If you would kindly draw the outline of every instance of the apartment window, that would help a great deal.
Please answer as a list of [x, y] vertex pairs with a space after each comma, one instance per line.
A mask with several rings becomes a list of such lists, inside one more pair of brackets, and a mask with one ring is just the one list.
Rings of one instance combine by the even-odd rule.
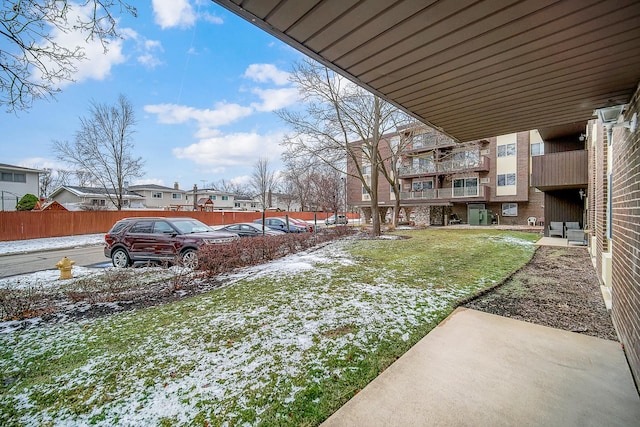
[[497, 177], [497, 185], [500, 186], [509, 186], [516, 185], [516, 174], [514, 173], [509, 173], [507, 174], [499, 174]]
[[363, 165], [362, 167], [362, 171], [363, 175], [370, 175], [371, 173], [371, 165]]
[[217, 198], [217, 196], [215, 195], [210, 195], [209, 198], [211, 200], [216, 200]]
[[423, 181], [413, 181], [412, 186], [412, 191], [423, 191], [433, 189], [433, 181], [431, 180], [427, 180]]
[[518, 207], [517, 203], [503, 203], [502, 206], [502, 216], [517, 216], [518, 214]]
[[96, 206], [105, 206], [106, 204], [106, 200], [104, 199], [92, 199], [91, 201], [91, 205]]
[[478, 196], [478, 178], [463, 178], [459, 179], [453, 179], [453, 197], [461, 197]]
[[544, 155], [544, 143], [540, 142], [539, 143], [535, 143], [531, 144], [531, 156], [539, 156]]
[[182, 194], [178, 193], [172, 193], [172, 199], [177, 200], [181, 200], [182, 198]]
[[163, 193], [161, 192], [153, 192], [152, 194], [152, 198], [158, 199], [162, 199], [163, 197]]
[[514, 143], [509, 143], [511, 144], [507, 144], [499, 145], [497, 147], [497, 156], [500, 157], [504, 157], [515, 156], [516, 154], [516, 144]]
[[0, 177], [0, 181], [26, 183], [26, 174], [22, 173], [1, 172]]
[[234, 205], [235, 208], [240, 208], [240, 206], [241, 206], [239, 202], [235, 202]]
[[229, 196], [222, 196], [222, 200], [225, 201], [229, 200]]

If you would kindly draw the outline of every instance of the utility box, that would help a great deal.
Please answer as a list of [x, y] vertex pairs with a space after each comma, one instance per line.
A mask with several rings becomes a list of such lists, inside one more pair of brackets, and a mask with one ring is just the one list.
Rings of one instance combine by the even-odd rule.
[[491, 225], [493, 216], [491, 211], [484, 209], [469, 209], [469, 225]]

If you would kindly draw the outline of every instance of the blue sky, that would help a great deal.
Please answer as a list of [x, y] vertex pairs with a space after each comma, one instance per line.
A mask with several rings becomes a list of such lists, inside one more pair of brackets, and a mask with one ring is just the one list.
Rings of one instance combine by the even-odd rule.
[[208, 0], [149, 0], [132, 2], [138, 9], [138, 17], [122, 16], [117, 24], [124, 39], [112, 43], [106, 56], [97, 46], [87, 46], [88, 60], [80, 63], [75, 82], [64, 85], [54, 101], [38, 100], [31, 109], [14, 114], [4, 113], [0, 126], [0, 162], [38, 168], [70, 169], [55, 158], [51, 145], [54, 140], [72, 140], [79, 127], [79, 117], [87, 116], [90, 101], [115, 105], [119, 94], [125, 94], [133, 104], [137, 120], [134, 154], [145, 158], [144, 177], [134, 180], [135, 183], [152, 183], [169, 186], [178, 181], [182, 190], [223, 179], [246, 182], [258, 157], [268, 157], [275, 168], [281, 168], [279, 143], [287, 128], [272, 111], [285, 107], [295, 108], [299, 94], [286, 79], [292, 63], [303, 58], [302, 54]]

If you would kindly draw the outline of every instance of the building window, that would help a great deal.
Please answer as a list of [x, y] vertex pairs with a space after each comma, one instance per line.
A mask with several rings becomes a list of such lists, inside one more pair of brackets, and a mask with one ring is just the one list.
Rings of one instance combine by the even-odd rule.
[[216, 200], [217, 198], [217, 196], [215, 195], [210, 195], [209, 198], [211, 200]]
[[172, 199], [177, 200], [181, 200], [182, 198], [182, 194], [178, 193], [172, 193]]
[[531, 156], [539, 156], [544, 155], [544, 143], [542, 142], [538, 142], [540, 143], [535, 143], [531, 144]]
[[152, 198], [161, 199], [163, 198], [163, 193], [161, 192], [152, 192]]
[[424, 181], [413, 181], [412, 184], [412, 191], [416, 192], [428, 190], [433, 189], [433, 181], [431, 180], [426, 180]]
[[0, 181], [26, 183], [26, 174], [22, 173], [2, 172], [0, 175]]
[[516, 144], [514, 143], [509, 143], [511, 144], [507, 144], [499, 145], [497, 147], [497, 156], [500, 157], [504, 157], [515, 156], [516, 154]]
[[518, 214], [518, 207], [517, 203], [503, 203], [502, 206], [502, 216], [517, 216]]
[[509, 173], [507, 174], [501, 174], [497, 175], [497, 185], [500, 186], [509, 186], [516, 185], [516, 174], [514, 173]]
[[224, 201], [228, 201], [229, 200], [229, 196], [222, 196], [222, 200]]
[[129, 204], [129, 200], [123, 200], [122, 202], [123, 206], [128, 206]]
[[469, 197], [478, 196], [478, 178], [463, 178], [459, 179], [453, 179], [453, 197]]

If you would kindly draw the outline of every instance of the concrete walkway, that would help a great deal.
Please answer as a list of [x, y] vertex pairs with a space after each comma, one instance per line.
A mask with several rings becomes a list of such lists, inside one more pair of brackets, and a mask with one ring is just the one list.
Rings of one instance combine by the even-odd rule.
[[328, 419], [323, 426], [577, 426], [640, 426], [640, 399], [633, 383], [620, 343], [523, 322], [460, 307], [437, 327]]

